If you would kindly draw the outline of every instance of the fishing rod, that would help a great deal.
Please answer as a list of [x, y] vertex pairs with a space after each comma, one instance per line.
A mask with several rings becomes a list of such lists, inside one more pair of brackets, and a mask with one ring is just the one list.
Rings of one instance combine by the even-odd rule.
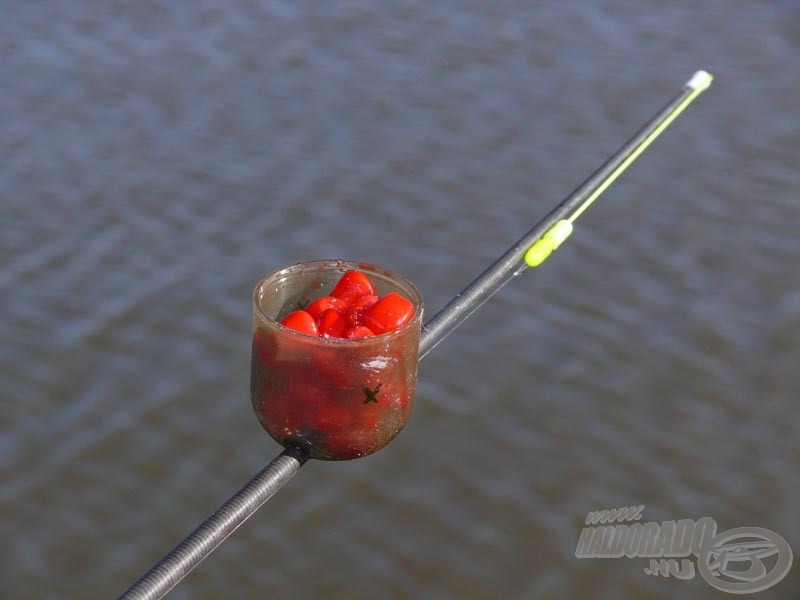
[[701, 93], [710, 86], [713, 77], [705, 71], [698, 71], [672, 100], [599, 168], [460, 293], [426, 323], [423, 329], [420, 347], [420, 359], [432, 349], [511, 279], [529, 267], [538, 267], [572, 234], [574, 221], [597, 199], [680, 114]]
[[[576, 220], [712, 82], [713, 77], [705, 71], [698, 71], [669, 102], [626, 143], [589, 177], [423, 326], [420, 337], [419, 358], [423, 357], [511, 279], [529, 267], [539, 267], [571, 234]], [[298, 472], [309, 457], [303, 449], [289, 446], [120, 596], [118, 600], [156, 600], [162, 598]]]

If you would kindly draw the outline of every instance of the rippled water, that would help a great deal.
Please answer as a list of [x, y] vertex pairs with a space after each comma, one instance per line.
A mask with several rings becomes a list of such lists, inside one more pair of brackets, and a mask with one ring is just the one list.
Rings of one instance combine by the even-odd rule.
[[[252, 416], [248, 398], [250, 291], [262, 274], [286, 263], [317, 257], [346, 257], [382, 264], [416, 281], [431, 315], [590, 173], [702, 67], [717, 75], [715, 83], [583, 218], [569, 242], [541, 269], [518, 277], [421, 363], [417, 410], [407, 429], [382, 453], [350, 463], [311, 463], [168, 596], [175, 599], [282, 597], [313, 598], [691, 598], [728, 597], [702, 581], [646, 576], [647, 559], [577, 559], [575, 549], [588, 511], [643, 504], [645, 521], [713, 517], [722, 530], [753, 525], [777, 531], [800, 554], [800, 414], [800, 303], [798, 67], [800, 10], [795, 2], [676, 2], [659, 9], [643, 3], [610, 0], [594, 3], [252, 2], [6, 3], [0, 23], [0, 309], [0, 477], [0, 595], [4, 598], [114, 598], [279, 452]], [[800, 592], [800, 568], [796, 564], [785, 580], [758, 597], [795, 598]]]

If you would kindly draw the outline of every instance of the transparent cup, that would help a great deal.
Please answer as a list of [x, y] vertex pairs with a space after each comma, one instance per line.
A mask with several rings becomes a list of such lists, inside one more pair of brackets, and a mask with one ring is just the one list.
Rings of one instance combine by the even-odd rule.
[[[254, 320], [251, 367], [251, 399], [254, 410], [262, 426], [280, 445], [300, 447], [313, 458], [328, 460], [347, 460], [371, 454], [388, 444], [403, 429], [412, 412], [416, 386], [419, 343], [423, 307], [422, 298], [412, 283], [391, 271], [361, 262], [338, 260], [318, 260], [294, 264], [269, 274], [259, 282], [254, 291]], [[352, 339], [310, 336], [282, 326], [280, 322], [287, 314], [330, 292], [343, 274], [352, 269], [364, 272], [375, 285], [378, 297], [395, 290], [416, 306], [412, 319], [395, 331], [371, 337]]]

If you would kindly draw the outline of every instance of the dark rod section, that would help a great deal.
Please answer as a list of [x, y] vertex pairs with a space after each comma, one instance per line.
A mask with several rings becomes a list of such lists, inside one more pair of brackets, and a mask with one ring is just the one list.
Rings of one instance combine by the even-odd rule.
[[[689, 82], [662, 110], [596, 171], [517, 242], [424, 325], [420, 340], [420, 360], [515, 275], [521, 273], [527, 266], [524, 260], [525, 252], [557, 222], [576, 210], [674, 113], [689, 96], [697, 91]], [[276, 492], [295, 475], [309, 457], [301, 449], [288, 447], [270, 463], [125, 592], [118, 600], [158, 600], [168, 593], [178, 582], [205, 558]]]

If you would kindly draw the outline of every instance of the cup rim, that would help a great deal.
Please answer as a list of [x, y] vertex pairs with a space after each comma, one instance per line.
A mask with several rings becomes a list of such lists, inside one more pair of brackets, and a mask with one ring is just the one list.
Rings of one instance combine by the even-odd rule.
[[[276, 269], [262, 277], [255, 286], [253, 294], [253, 306], [260, 320], [280, 330], [325, 344], [353, 346], [357, 344], [367, 345], [373, 343], [382, 343], [393, 337], [399, 336], [414, 327], [421, 327], [421, 322], [424, 306], [422, 296], [417, 287], [405, 276], [384, 267], [362, 261], [347, 259], [314, 259], [295, 262]], [[408, 299], [415, 305], [415, 313], [408, 322], [396, 330], [368, 337], [351, 339], [345, 338], [312, 336], [281, 325], [278, 321], [266, 313], [260, 303], [261, 293], [264, 286], [268, 281], [283, 272], [293, 269], [315, 266], [328, 266], [340, 269], [342, 273], [349, 269], [354, 268], [366, 274], [377, 273], [397, 279], [412, 292], [414, 297]]]

